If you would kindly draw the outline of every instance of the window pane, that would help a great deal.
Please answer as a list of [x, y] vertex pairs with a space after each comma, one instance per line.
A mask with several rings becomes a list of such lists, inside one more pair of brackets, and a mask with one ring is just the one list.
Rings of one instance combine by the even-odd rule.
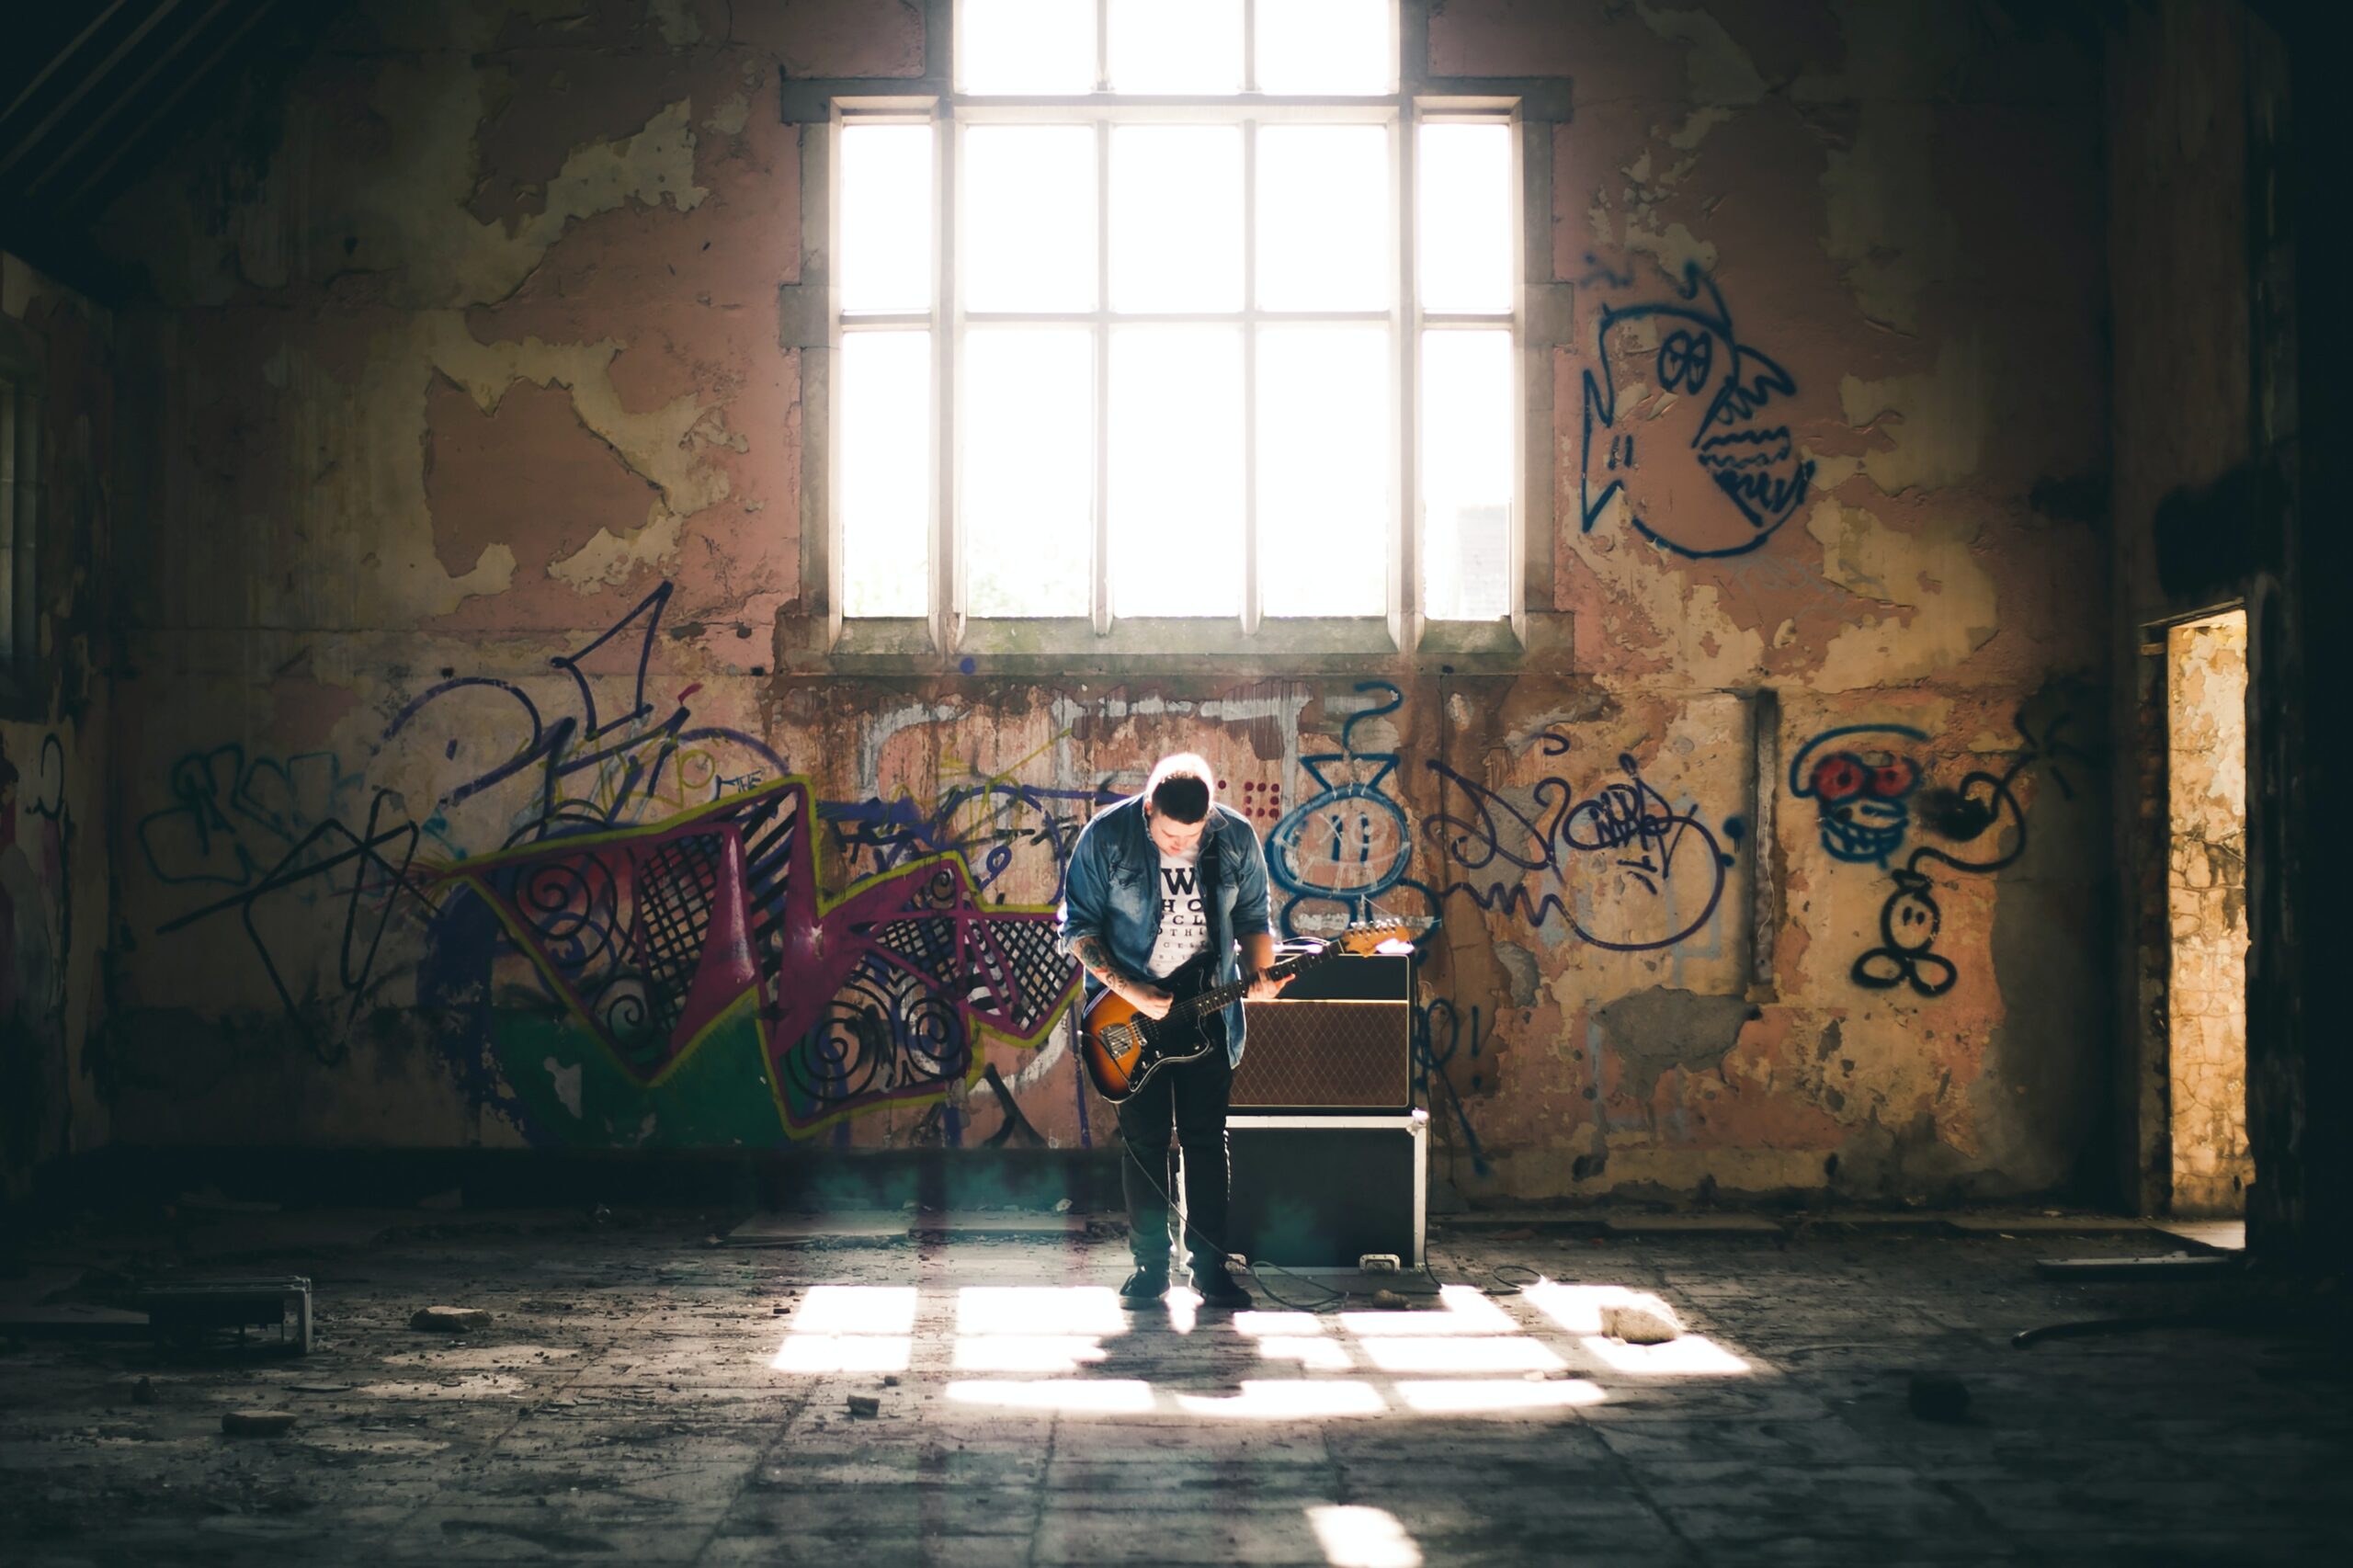
[[964, 336], [963, 396], [958, 425], [961, 454], [959, 506], [964, 528], [966, 606], [974, 616], [1086, 616], [1090, 606], [1094, 456], [1092, 334], [1085, 328], [974, 328]]
[[1508, 614], [1514, 438], [1513, 356], [1510, 334], [1498, 331], [1433, 331], [1424, 334], [1421, 372], [1425, 612], [1434, 619], [1491, 620]]
[[1512, 301], [1511, 146], [1509, 127], [1501, 123], [1424, 125], [1419, 131], [1420, 161], [1416, 173], [1419, 216], [1418, 278], [1425, 310], [1508, 312]]
[[1112, 335], [1109, 424], [1109, 532], [1112, 604], [1117, 616], [1239, 616], [1241, 608], [1243, 493], [1242, 356], [1238, 327], [1152, 325], [1117, 328]]
[[1390, 133], [1386, 126], [1270, 126], [1258, 131], [1258, 305], [1269, 310], [1380, 310], [1389, 305], [1395, 248], [1390, 238]]
[[1396, 89], [1391, 31], [1391, 0], [1257, 0], [1257, 86], [1263, 92], [1294, 94], [1385, 94]]
[[844, 312], [927, 311], [931, 301], [932, 250], [932, 128], [926, 124], [847, 125], [841, 132], [841, 233], [837, 278]]
[[1096, 85], [1095, 0], [960, 0], [957, 52], [957, 86], [966, 93], [1063, 95], [1092, 93]]
[[1391, 335], [1385, 326], [1270, 326], [1258, 339], [1258, 530], [1263, 612], [1269, 616], [1373, 616], [1386, 613], [1393, 517], [1392, 375]]
[[928, 612], [929, 520], [931, 515], [930, 413], [931, 337], [927, 332], [869, 332], [844, 335], [838, 367], [841, 381], [839, 445], [845, 615], [921, 617]]
[[1122, 311], [1237, 311], [1243, 303], [1242, 146], [1238, 126], [1137, 126], [1117, 128], [1112, 131], [1110, 256], [1112, 308]]
[[968, 311], [1088, 311], [1096, 307], [1094, 130], [1082, 126], [972, 126], [964, 133], [961, 211], [963, 227], [962, 305]]
[[1240, 0], [1110, 0], [1108, 10], [1108, 79], [1112, 92], [1218, 94], [1238, 92], [1242, 85], [1242, 8]]

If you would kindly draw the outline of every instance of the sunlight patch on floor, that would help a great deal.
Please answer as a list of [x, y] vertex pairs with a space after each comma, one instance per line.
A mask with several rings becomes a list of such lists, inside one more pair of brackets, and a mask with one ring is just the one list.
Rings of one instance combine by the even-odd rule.
[[1323, 1506], [1307, 1509], [1313, 1529], [1331, 1568], [1421, 1568], [1424, 1559], [1417, 1546], [1396, 1517], [1381, 1508], [1363, 1506]]
[[1673, 1341], [1654, 1346], [1633, 1345], [1597, 1335], [1586, 1337], [1583, 1342], [1587, 1351], [1615, 1370], [1643, 1376], [1711, 1376], [1745, 1374], [1752, 1370], [1747, 1362], [1701, 1335], [1687, 1334]]
[[1140, 1380], [1054, 1379], [1031, 1381], [968, 1380], [950, 1382], [944, 1392], [950, 1402], [973, 1405], [1049, 1412], [1107, 1414], [1134, 1414], [1153, 1411], [1156, 1402], [1152, 1385]]
[[[1444, 1286], [1436, 1307], [1329, 1313], [1267, 1310], [1200, 1316], [1190, 1290], [1170, 1290], [1165, 1331], [1216, 1335], [1229, 1329], [1267, 1362], [1296, 1363], [1300, 1377], [1242, 1380], [1233, 1394], [1162, 1390], [1151, 1381], [1086, 1375], [1112, 1357], [1107, 1338], [1164, 1331], [1155, 1311], [1133, 1312], [1108, 1287], [965, 1287], [955, 1290], [949, 1361], [958, 1376], [944, 1385], [949, 1402], [1000, 1409], [1108, 1415], [1164, 1412], [1273, 1421], [1363, 1417], [1386, 1414], [1461, 1415], [1560, 1412], [1607, 1400], [1603, 1386], [1571, 1376], [1563, 1346], [1531, 1335], [1515, 1313], [1474, 1286]], [[795, 1312], [771, 1368], [804, 1375], [899, 1373], [910, 1368], [919, 1295], [912, 1287], [821, 1286], [811, 1289]], [[1531, 1308], [1605, 1369], [1641, 1378], [1735, 1375], [1753, 1369], [1742, 1358], [1696, 1333], [1656, 1346], [1634, 1346], [1599, 1334], [1603, 1307], [1650, 1299], [1624, 1287], [1540, 1281], [1522, 1292]]]
[[1187, 1414], [1274, 1420], [1377, 1415], [1388, 1408], [1380, 1392], [1367, 1382], [1336, 1380], [1243, 1381], [1240, 1393], [1231, 1396], [1176, 1395], [1176, 1405]]

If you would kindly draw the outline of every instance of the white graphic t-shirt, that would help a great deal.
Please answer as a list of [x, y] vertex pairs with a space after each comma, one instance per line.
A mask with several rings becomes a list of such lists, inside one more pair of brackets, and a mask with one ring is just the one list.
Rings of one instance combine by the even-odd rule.
[[1199, 874], [1199, 846], [1198, 843], [1182, 857], [1161, 852], [1159, 872], [1160, 918], [1156, 940], [1147, 968], [1152, 978], [1165, 978], [1210, 947], [1209, 926]]

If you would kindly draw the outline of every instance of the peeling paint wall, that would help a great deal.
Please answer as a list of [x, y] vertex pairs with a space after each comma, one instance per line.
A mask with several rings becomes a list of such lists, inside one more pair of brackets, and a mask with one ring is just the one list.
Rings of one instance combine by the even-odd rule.
[[0, 1202], [24, 1199], [43, 1166], [107, 1140], [107, 1112], [89, 1042], [102, 1017], [99, 957], [110, 922], [107, 859], [107, 717], [102, 588], [114, 503], [117, 453], [115, 324], [106, 312], [10, 255], [0, 252], [0, 378], [12, 383], [19, 420], [34, 408], [36, 485], [20, 488], [17, 501], [33, 500], [32, 542], [31, 553], [16, 552], [10, 577], [31, 567], [33, 582], [26, 663], [0, 670]]
[[[2300, 636], [2281, 588], [2279, 467], [2264, 445], [2293, 433], [2292, 356], [2282, 355], [2276, 321], [2265, 342], [2257, 233], [2293, 210], [2284, 190], [2254, 193], [2257, 25], [2245, 7], [2169, 3], [2129, 12], [2110, 34], [2104, 72], [2114, 347], [2112, 646], [2120, 732], [2138, 734], [2136, 762], [2114, 777], [2118, 860], [2132, 872], [2121, 884], [2119, 1007], [2125, 1023], [2116, 1095], [2137, 1168], [2129, 1180], [2142, 1208], [2154, 1212], [2177, 1200], [2178, 1178], [2256, 1181], [2258, 1172], [2226, 1151], [2235, 1139], [2224, 1119], [2222, 1165], [2187, 1172], [2175, 1119], [2211, 1096], [2172, 1081], [2176, 1006], [2191, 1009], [2183, 1027], [2194, 1031], [2204, 997], [2171, 995], [2177, 983], [2171, 804], [2184, 761], [2201, 778], [2204, 761], [2172, 756], [2167, 624], [2244, 602], [2249, 618], [2245, 872], [2240, 908], [2258, 943], [2263, 799], [2288, 788], [2277, 748], [2299, 721], [2287, 642]], [[2249, 984], [2244, 1116], [2260, 1121], [2262, 987]], [[2293, 1089], [2277, 1095], [2269, 1173], [2292, 1171], [2301, 1114]], [[2286, 1028], [2274, 1028], [2268, 1042], [2275, 1063], [2294, 1057]], [[2260, 1231], [2259, 1195], [2237, 1194]], [[2275, 913], [2272, 940], [2288, 937]]]
[[126, 899], [113, 1057], [124, 1139], [387, 1144], [1087, 1144], [1107, 1131], [1071, 1068], [1066, 968], [1038, 944], [1076, 826], [1170, 748], [1202, 749], [1267, 838], [1287, 930], [1386, 913], [1443, 921], [1422, 977], [1414, 1047], [1449, 1177], [1474, 1197], [1828, 1195], [1918, 1200], [2059, 1189], [2075, 1177], [2105, 1050], [2103, 641], [2105, 388], [2095, 45], [1963, 4], [1556, 7], [1465, 0], [1429, 7], [1432, 74], [1571, 76], [1574, 117], [1551, 135], [1550, 277], [1570, 300], [1568, 336], [1532, 351], [1552, 399], [1550, 578], [1525, 659], [1270, 663], [1201, 653], [1153, 665], [831, 667], [822, 654], [822, 586], [801, 580], [801, 369], [777, 316], [802, 248], [799, 131], [779, 119], [779, 70], [797, 77], [919, 73], [919, 6], [450, 4], [364, 6], [301, 75], [267, 136], [205, 147], [114, 217], [112, 244], [147, 261], [162, 301], [141, 323], [162, 379], [158, 506], [136, 530], [114, 846]]

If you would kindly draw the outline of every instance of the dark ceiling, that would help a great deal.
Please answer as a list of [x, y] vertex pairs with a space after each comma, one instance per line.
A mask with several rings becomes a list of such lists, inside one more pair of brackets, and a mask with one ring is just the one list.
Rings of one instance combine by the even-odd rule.
[[152, 171], [184, 137], [212, 121], [257, 67], [290, 68], [315, 42], [325, 20], [343, 7], [317, 0], [58, 0], [47, 6], [31, 0], [10, 7], [0, 60], [0, 245], [103, 301], [114, 302], [136, 288], [135, 267], [99, 255], [90, 237], [107, 207]]

